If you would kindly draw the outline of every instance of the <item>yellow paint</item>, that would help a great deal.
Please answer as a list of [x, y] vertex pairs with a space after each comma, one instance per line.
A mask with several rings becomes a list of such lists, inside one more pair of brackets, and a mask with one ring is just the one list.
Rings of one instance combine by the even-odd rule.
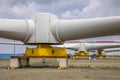
[[106, 57], [106, 55], [102, 52], [105, 50], [101, 49], [97, 51], [99, 52], [95, 55], [98, 57]]
[[64, 67], [58, 67], [58, 70], [64, 70], [66, 68]]
[[8, 70], [14, 70], [16, 68], [12, 67], [7, 67]]
[[89, 55], [90, 54], [83, 51], [79, 51], [81, 52], [77, 52], [72, 55], [75, 56], [83, 56], [86, 57], [84, 56], [88, 57]]
[[99, 53], [95, 55], [98, 57], [103, 57], [107, 56], [103, 53]]
[[65, 48], [53, 48], [48, 44], [40, 44], [42, 45], [37, 45], [37, 47], [35, 48], [26, 48], [25, 55], [26, 56], [38, 56], [43, 57], [41, 56], [45, 57], [49, 57], [47, 56], [52, 57], [67, 57], [66, 50]]

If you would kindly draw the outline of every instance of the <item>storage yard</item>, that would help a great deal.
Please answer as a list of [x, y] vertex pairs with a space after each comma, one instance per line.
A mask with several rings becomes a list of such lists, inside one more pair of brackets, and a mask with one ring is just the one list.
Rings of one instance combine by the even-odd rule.
[[82, 58], [74, 60], [75, 59], [69, 59], [69, 68], [62, 70], [56, 69], [58, 68], [58, 64], [56, 60], [57, 59], [47, 59], [47, 62], [45, 62], [49, 65], [41, 64], [41, 62], [42, 62], [40, 58], [35, 58], [30, 59], [30, 67], [19, 68], [11, 70], [7, 70], [7, 68], [9, 65], [9, 60], [0, 60], [0, 80], [119, 80], [120, 78], [120, 57], [108, 57], [105, 59], [96, 59], [96, 61], [92, 60], [84, 59]]
[[120, 51], [120, 0], [104, 0], [104, 2], [101, 0], [75, 0], [77, 1], [71, 0], [0, 0], [0, 80], [120, 80], [120, 53], [117, 51]]

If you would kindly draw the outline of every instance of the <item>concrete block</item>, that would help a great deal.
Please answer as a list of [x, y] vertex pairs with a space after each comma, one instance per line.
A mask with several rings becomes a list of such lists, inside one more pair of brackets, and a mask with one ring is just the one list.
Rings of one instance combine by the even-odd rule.
[[68, 58], [59, 58], [59, 67], [67, 68], [68, 66]]
[[21, 58], [20, 61], [20, 67], [30, 66], [29, 65], [29, 58]]
[[10, 61], [10, 67], [15, 67], [13, 68], [20, 67], [19, 60], [18, 58], [11, 58]]

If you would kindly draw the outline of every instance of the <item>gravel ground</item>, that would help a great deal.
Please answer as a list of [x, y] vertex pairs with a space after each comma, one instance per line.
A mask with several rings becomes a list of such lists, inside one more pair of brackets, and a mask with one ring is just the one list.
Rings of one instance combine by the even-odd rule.
[[69, 59], [69, 61], [70, 67], [64, 70], [57, 70], [58, 64], [56, 60], [57, 59], [47, 59], [47, 64], [50, 66], [45, 67], [41, 66], [42, 59], [30, 59], [30, 65], [33, 67], [19, 68], [13, 70], [9, 70], [5, 69], [9, 66], [9, 60], [0, 60], [0, 80], [119, 80], [120, 78], [120, 57], [116, 57], [118, 58], [113, 58], [99, 59], [95, 60], [97, 61], [89, 60], [79, 59], [75, 60]]

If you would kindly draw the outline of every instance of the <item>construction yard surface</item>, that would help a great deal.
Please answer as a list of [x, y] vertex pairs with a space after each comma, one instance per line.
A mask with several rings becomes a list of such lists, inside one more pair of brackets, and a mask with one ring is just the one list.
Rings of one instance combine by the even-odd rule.
[[34, 59], [35, 58], [30, 59], [30, 65], [32, 66], [28, 67], [20, 68], [9, 70], [7, 68], [9, 65], [9, 60], [0, 60], [0, 80], [119, 80], [120, 78], [120, 57], [112, 57], [108, 58], [108, 57], [105, 59], [96, 59], [95, 61], [93, 60], [89, 60], [86, 58], [81, 58], [74, 60], [76, 59], [69, 59], [69, 68], [63, 70], [59, 70], [58, 67], [58, 63], [56, 59], [46, 59], [46, 62], [44, 63], [42, 63], [42, 59], [38, 58]]

